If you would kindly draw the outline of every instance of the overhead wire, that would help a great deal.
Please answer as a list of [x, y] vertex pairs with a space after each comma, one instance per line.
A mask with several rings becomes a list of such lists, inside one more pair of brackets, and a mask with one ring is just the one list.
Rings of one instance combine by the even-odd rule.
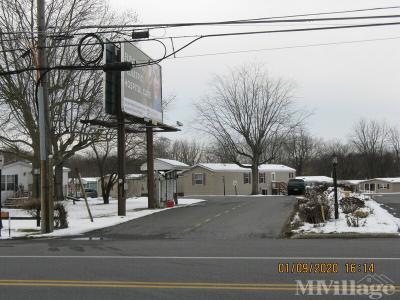
[[[236, 36], [245, 35], [265, 34], [278, 33], [298, 32], [307, 31], [319, 31], [323, 30], [346, 29], [368, 27], [387, 26], [400, 25], [400, 22], [389, 22], [387, 23], [377, 23], [361, 24], [353, 25], [333, 26], [301, 28], [273, 30], [253, 31], [238, 32], [220, 33], [200, 35], [189, 42], [175, 51], [158, 59], [137, 64], [135, 66], [154, 64], [161, 62], [163, 60], [172, 56], [186, 48], [195, 42], [201, 39], [212, 37]], [[66, 47], [79, 46], [79, 44], [69, 44], [61, 46], [54, 46], [57, 47]], [[10, 51], [25, 50], [27, 49], [3, 49], [2, 52]], [[122, 40], [118, 41], [113, 41], [113, 43], [120, 43], [133, 42], [126, 40]], [[157, 40], [155, 39], [145, 39], [141, 40], [135, 40], [138, 41], [144, 41]], [[95, 45], [101, 43], [89, 43], [86, 45]], [[0, 75], [9, 74], [6, 72], [0, 73], [0, 74]], [[55, 48], [52, 45], [51, 48]]]
[[[378, 7], [359, 9], [344, 10], [334, 11], [321, 12], [301, 14], [280, 16], [253, 18], [235, 20], [223, 21], [224, 22], [240, 23], [244, 22], [266, 20], [276, 20], [286, 18], [302, 17], [311, 16], [325, 15], [338, 14], [350, 13], [372, 11], [385, 10], [400, 9], [400, 6], [386, 6], [382, 7]], [[128, 27], [131, 28], [140, 26], [143, 27], [152, 27], [149, 25], [143, 25], [137, 24], [131, 25], [127, 25], [121, 24], [123, 25], [100, 25], [102, 26], [95, 25], [91, 25], [81, 26], [73, 31], [78, 31], [84, 29], [97, 29], [102, 28], [106, 29], [111, 28], [123, 28], [118, 26]], [[9, 32], [5, 34], [30, 33], [28, 34], [35, 33], [39, 33], [39, 31], [21, 31], [17, 32]], [[51, 27], [51, 29], [56, 28], [58, 27]], [[186, 24], [184, 23], [176, 23], [179, 24]], [[168, 24], [161, 24], [164, 25], [170, 25]], [[149, 29], [155, 29], [154, 27]]]
[[400, 39], [400, 36], [396, 36], [394, 37], [381, 38], [367, 39], [358, 40], [344, 41], [332, 42], [320, 43], [316, 43], [300, 45], [286, 46], [279, 47], [263, 48], [255, 49], [241, 50], [225, 51], [209, 53], [179, 56], [173, 57], [177, 59], [191, 58], [222, 55], [229, 54], [236, 54], [243, 53], [258, 52], [269, 51], [302, 48], [314, 47], [323, 46], [349, 44], [360, 43], [380, 41], [395, 40]]

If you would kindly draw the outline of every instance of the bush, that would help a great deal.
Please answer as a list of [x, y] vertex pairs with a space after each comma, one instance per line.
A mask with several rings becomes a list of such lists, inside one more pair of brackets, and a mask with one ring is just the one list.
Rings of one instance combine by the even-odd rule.
[[40, 199], [34, 198], [26, 200], [21, 204], [17, 207], [21, 209], [27, 210], [29, 214], [33, 217], [37, 218], [40, 217], [41, 204]]
[[353, 216], [357, 218], [364, 218], [368, 217], [370, 213], [367, 211], [357, 210], [353, 212], [352, 215]]
[[62, 203], [58, 202], [54, 205], [54, 227], [60, 229], [64, 228], [68, 228], [68, 218], [67, 220], [68, 215], [67, 211]]
[[317, 224], [329, 219], [331, 214], [331, 206], [329, 201], [327, 198], [325, 193], [321, 193], [318, 189], [310, 189], [306, 196], [307, 202], [302, 201], [299, 205], [299, 216], [302, 221], [308, 223]]
[[364, 227], [367, 221], [365, 218], [363, 221], [360, 221], [360, 218], [350, 215], [346, 215], [347, 226], [348, 225], [350, 227]]
[[347, 214], [355, 212], [357, 209], [365, 207], [365, 205], [364, 201], [358, 198], [354, 197], [350, 197], [346, 198], [342, 198], [339, 203], [343, 213]]

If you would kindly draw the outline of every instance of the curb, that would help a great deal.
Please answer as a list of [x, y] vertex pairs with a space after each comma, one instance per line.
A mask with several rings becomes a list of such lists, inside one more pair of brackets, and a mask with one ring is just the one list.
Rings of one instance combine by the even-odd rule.
[[374, 238], [400, 238], [400, 234], [398, 233], [299, 233], [295, 233], [289, 238], [294, 239], [320, 239], [339, 238], [343, 239]]

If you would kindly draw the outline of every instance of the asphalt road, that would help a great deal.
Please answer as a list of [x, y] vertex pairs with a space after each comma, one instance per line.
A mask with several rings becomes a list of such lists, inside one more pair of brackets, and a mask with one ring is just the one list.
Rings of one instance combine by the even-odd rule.
[[[363, 268], [374, 264], [376, 275], [382, 275], [398, 288], [400, 280], [400, 240], [395, 238], [387, 239], [347, 239], [293, 240], [280, 238], [280, 233], [295, 201], [294, 197], [212, 197], [206, 202], [193, 206], [165, 211], [110, 228], [92, 232], [84, 236], [72, 238], [0, 242], [0, 299], [211, 299], [310, 299], [342, 299], [342, 296], [332, 296], [334, 286], [329, 289], [329, 295], [297, 296], [299, 290], [295, 280], [328, 280], [351, 280], [367, 282]], [[331, 273], [318, 272], [317, 266], [339, 268]], [[354, 273], [346, 273], [345, 263], [355, 263]], [[346, 296], [346, 299], [369, 299], [365, 296]], [[397, 294], [382, 299], [399, 299]]]
[[373, 195], [372, 198], [376, 201], [383, 204], [383, 207], [391, 213], [398, 218], [400, 218], [400, 194], [380, 194], [376, 195]]

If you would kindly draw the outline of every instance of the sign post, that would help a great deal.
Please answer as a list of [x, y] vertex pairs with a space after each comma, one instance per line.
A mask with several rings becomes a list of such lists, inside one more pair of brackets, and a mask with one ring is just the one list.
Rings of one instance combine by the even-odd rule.
[[104, 59], [105, 63], [120, 62], [130, 62], [135, 66], [129, 71], [117, 73], [105, 72], [104, 89], [104, 93], [105, 97], [104, 102], [105, 112], [117, 117], [118, 139], [118, 215], [126, 215], [125, 170], [125, 119], [130, 116], [138, 123], [145, 124], [147, 139], [148, 193], [148, 208], [156, 208], [154, 184], [153, 151], [153, 131], [155, 126], [163, 121], [162, 108], [162, 89], [161, 66], [153, 63], [151, 58], [131, 43], [121, 43], [121, 49], [110, 43], [106, 45]]

